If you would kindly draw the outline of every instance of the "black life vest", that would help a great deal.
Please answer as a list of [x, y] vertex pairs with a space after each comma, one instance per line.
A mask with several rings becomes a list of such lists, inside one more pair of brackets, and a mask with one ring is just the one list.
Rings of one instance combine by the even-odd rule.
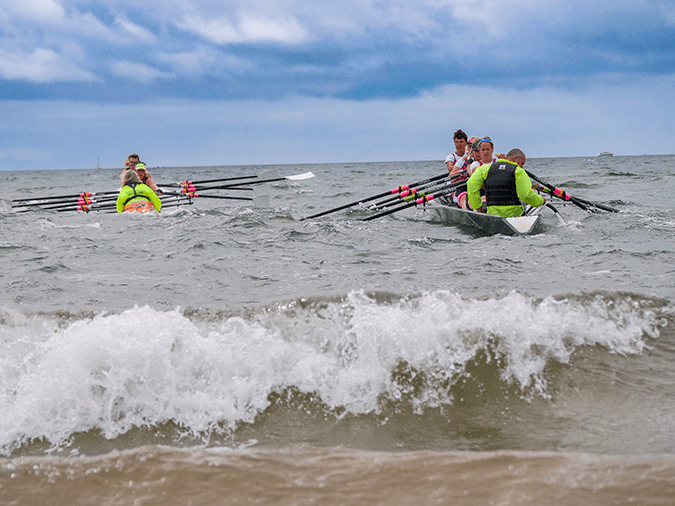
[[518, 199], [515, 177], [515, 171], [518, 165], [508, 161], [500, 160], [492, 163], [484, 183], [485, 184], [486, 206], [507, 206], [522, 205], [522, 202]]
[[136, 198], [140, 197], [147, 200], [147, 201], [152, 202], [150, 198], [148, 196], [144, 195], [140, 195], [136, 193], [136, 186], [141, 183], [132, 182], [128, 182], [125, 186], [127, 186], [131, 187], [134, 193], [135, 194], [131, 196], [124, 201], [123, 206], [125, 206], [131, 201]]

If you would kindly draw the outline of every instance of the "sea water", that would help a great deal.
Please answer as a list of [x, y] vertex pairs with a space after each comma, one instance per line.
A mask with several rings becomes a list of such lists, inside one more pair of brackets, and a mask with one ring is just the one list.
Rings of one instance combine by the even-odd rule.
[[490, 235], [437, 222], [432, 211], [420, 205], [365, 223], [372, 212], [365, 203], [315, 219], [300, 219], [444, 172], [441, 161], [298, 165], [151, 168], [157, 183], [254, 175], [275, 168], [281, 177], [312, 171], [315, 178], [272, 182], [270, 208], [257, 208], [248, 201], [195, 198], [190, 206], [167, 208], [158, 216], [12, 209], [12, 199], [115, 190], [119, 185], [119, 169], [0, 172], [4, 191], [0, 211], [0, 504], [452, 504], [483, 505], [672, 504], [675, 496], [675, 237], [673, 156], [530, 159], [525, 168], [572, 195], [618, 208], [620, 213], [589, 213], [571, 204], [553, 200], [564, 221], [544, 209], [541, 229], [529, 236]]

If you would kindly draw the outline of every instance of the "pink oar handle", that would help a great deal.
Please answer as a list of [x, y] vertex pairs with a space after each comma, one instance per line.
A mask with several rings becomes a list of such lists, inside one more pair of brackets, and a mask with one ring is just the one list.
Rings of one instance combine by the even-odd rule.
[[416, 189], [412, 189], [399, 194], [400, 198], [404, 198], [408, 196], [408, 195], [415, 194], [417, 190]]
[[409, 189], [409, 185], [404, 185], [406, 186], [400, 186], [397, 188], [391, 190], [391, 193], [394, 194], [401, 192], [402, 192]]
[[434, 195], [432, 194], [428, 195], [426, 195], [423, 197], [417, 200], [416, 202], [418, 205], [424, 203], [424, 202], [428, 202], [434, 199]]

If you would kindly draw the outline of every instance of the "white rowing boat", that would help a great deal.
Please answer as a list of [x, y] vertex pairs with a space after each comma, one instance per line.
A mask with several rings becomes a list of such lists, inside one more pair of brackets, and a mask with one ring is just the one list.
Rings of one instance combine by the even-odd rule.
[[507, 218], [495, 215], [480, 213], [440, 204], [430, 204], [426, 207], [436, 214], [432, 220], [442, 222], [446, 224], [465, 226], [479, 229], [489, 234], [520, 235], [526, 235], [532, 233], [540, 222], [541, 214], [530, 214], [518, 217], [509, 217]]

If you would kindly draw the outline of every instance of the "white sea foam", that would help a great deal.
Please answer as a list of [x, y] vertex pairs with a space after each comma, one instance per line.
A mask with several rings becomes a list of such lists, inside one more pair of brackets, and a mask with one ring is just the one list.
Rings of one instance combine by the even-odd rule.
[[541, 302], [514, 292], [502, 298], [467, 299], [446, 291], [427, 292], [419, 296], [386, 302], [356, 290], [341, 300], [306, 302], [295, 301], [264, 309], [247, 319], [238, 316], [208, 320], [192, 320], [177, 310], [161, 312], [147, 307], [136, 307], [119, 314], [103, 314], [59, 327], [55, 318], [7, 314], [0, 329], [0, 447], [7, 451], [14, 445], [42, 438], [54, 443], [67, 440], [72, 434], [97, 429], [110, 439], [133, 428], [172, 421], [196, 433], [230, 427], [239, 422], [250, 422], [269, 405], [268, 394], [291, 387], [318, 395], [327, 406], [355, 414], [375, 412], [382, 397], [399, 399], [406, 388], [391, 377], [394, 369], [403, 361], [429, 377], [426, 390], [414, 399], [419, 408], [453, 402], [446, 388], [439, 387], [459, 375], [477, 353], [490, 347], [504, 365], [500, 370], [503, 380], [546, 396], [545, 366], [551, 359], [566, 364], [575, 350], [584, 345], [602, 345], [609, 353], [632, 354], [643, 351], [645, 334], [659, 335], [655, 316], [627, 298], [609, 301], [600, 296], [584, 301], [546, 299]]

